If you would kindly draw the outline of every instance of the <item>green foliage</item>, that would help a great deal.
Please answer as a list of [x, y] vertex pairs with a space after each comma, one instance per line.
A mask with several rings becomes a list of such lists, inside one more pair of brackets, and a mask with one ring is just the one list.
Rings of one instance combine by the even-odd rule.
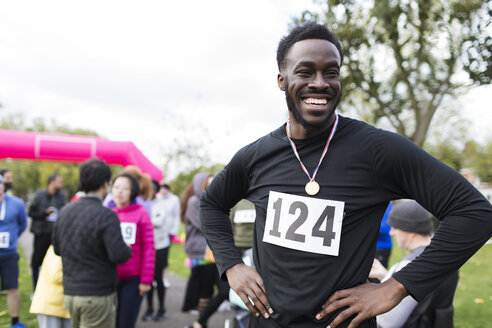
[[181, 195], [181, 194], [192, 182], [194, 175], [200, 172], [207, 172], [213, 175], [215, 175], [219, 172], [224, 168], [224, 164], [215, 164], [208, 167], [202, 166], [187, 172], [182, 172], [174, 179], [169, 183], [172, 191], [174, 193], [177, 195]]
[[430, 150], [430, 151], [434, 156], [444, 163], [458, 171], [463, 168], [462, 158], [459, 151], [452, 144], [446, 143], [440, 143]]
[[438, 142], [438, 143], [427, 147], [430, 153], [438, 159], [446, 164], [459, 171], [465, 168], [469, 168], [480, 178], [481, 182], [492, 184], [492, 155], [492, 140], [491, 140], [482, 145], [474, 141], [467, 141], [463, 147], [456, 146], [449, 142], [445, 141]]
[[[190, 269], [185, 266], [185, 261], [187, 257], [187, 254], [184, 248], [184, 243], [183, 245], [172, 243], [169, 253], [170, 254], [168, 263], [168, 267], [169, 271], [186, 278], [190, 276]], [[184, 240], [185, 238], [185, 227], [183, 223], [181, 223], [179, 237]]]
[[0, 167], [4, 167], [9, 169], [12, 171], [14, 180], [14, 194], [23, 198], [27, 201], [28, 195], [39, 189], [43, 189], [47, 187], [47, 181], [49, 176], [54, 173], [58, 173], [63, 177], [65, 186], [63, 189], [67, 196], [68, 197], [72, 197], [77, 190], [78, 184], [78, 164], [73, 164], [54, 162], [42, 162], [9, 160], [0, 161]]
[[88, 129], [74, 128], [73, 129], [63, 125], [60, 125], [56, 120], [52, 119], [47, 123], [45, 119], [40, 117], [34, 118], [31, 124], [26, 124], [26, 119], [24, 114], [18, 113], [16, 114], [9, 114], [4, 117], [0, 120], [0, 129], [18, 130], [22, 131], [41, 132], [45, 132], [65, 134], [79, 135], [94, 136], [99, 136], [96, 132]]
[[336, 33], [342, 44], [345, 56], [342, 77], [345, 98], [343, 107], [357, 112], [372, 124], [382, 123], [389, 124], [399, 133], [408, 137], [421, 147], [424, 143], [429, 126], [436, 111], [446, 102], [463, 92], [467, 87], [490, 84], [492, 76], [492, 41], [489, 34], [492, 23], [491, 14], [491, 0], [453, 0], [449, 1], [423, 0], [394, 1], [390, 0], [367, 1], [352, 0], [319, 0], [320, 8], [317, 12], [306, 11], [298, 18], [294, 20], [295, 24], [313, 20], [325, 24]]
[[470, 147], [465, 147], [463, 154], [464, 159], [471, 158], [469, 166], [473, 168], [475, 172], [482, 182], [492, 184], [492, 141], [488, 141], [485, 145], [479, 145], [475, 143], [474, 148]]

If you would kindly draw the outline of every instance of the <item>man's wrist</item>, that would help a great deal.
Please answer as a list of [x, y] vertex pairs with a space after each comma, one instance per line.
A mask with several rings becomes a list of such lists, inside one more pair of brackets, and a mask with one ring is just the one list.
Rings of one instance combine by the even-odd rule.
[[241, 265], [245, 265], [244, 262], [239, 262], [241, 263], [237, 263], [233, 265], [227, 269], [225, 271], [225, 275], [228, 276], [228, 274], [229, 274], [237, 269], [239, 269]]
[[385, 281], [382, 285], [386, 285], [384, 286], [389, 288], [388, 289], [392, 291], [393, 296], [398, 299], [401, 300], [410, 294], [407, 288], [397, 280], [395, 278], [391, 277], [391, 278]]

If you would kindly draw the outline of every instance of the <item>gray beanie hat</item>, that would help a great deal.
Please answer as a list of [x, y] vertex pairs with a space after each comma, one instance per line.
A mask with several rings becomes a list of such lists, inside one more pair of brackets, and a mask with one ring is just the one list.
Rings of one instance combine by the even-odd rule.
[[431, 234], [433, 230], [433, 225], [431, 219], [433, 216], [414, 200], [409, 200], [396, 204], [390, 212], [388, 220], [388, 224], [393, 227], [408, 232], [412, 232], [422, 234]]

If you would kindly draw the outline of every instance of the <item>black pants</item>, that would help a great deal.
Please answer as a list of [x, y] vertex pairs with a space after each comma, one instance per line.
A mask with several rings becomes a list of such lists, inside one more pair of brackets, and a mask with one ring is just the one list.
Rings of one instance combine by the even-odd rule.
[[201, 265], [192, 268], [191, 271], [190, 277], [188, 281], [186, 289], [184, 302], [182, 307], [182, 311], [185, 312], [196, 308], [198, 304], [198, 300], [202, 297], [204, 299], [211, 298], [214, 292], [213, 287], [215, 280], [215, 275], [217, 271], [216, 265], [212, 263], [212, 264]]
[[[168, 261], [169, 247], [164, 248], [156, 250], [155, 259], [154, 282], [156, 282], [157, 293], [158, 295], [159, 306], [158, 310], [162, 312], [165, 310], [164, 304], [165, 292], [165, 287], [164, 287], [162, 274], [164, 269], [167, 267]], [[152, 284], [150, 291], [147, 294], [147, 312], [152, 314], [153, 310], [153, 294], [154, 288]]]
[[136, 323], [141, 303], [143, 297], [139, 295], [139, 289], [140, 277], [138, 276], [123, 280], [119, 280], [117, 288], [117, 296], [118, 300], [116, 320], [116, 328], [134, 328]]
[[378, 259], [385, 268], [389, 268], [388, 267], [389, 258], [391, 254], [391, 249], [378, 249], [375, 254], [375, 258]]
[[51, 233], [43, 233], [41, 234], [35, 234], [34, 237], [33, 248], [33, 252], [31, 260], [32, 273], [33, 285], [33, 290], [35, 290], [39, 274], [39, 270], [48, 249], [51, 244]]
[[215, 313], [217, 309], [224, 300], [228, 299], [230, 287], [227, 281], [223, 281], [220, 277], [217, 268], [215, 268], [216, 274], [215, 281], [215, 285], [216, 283], [218, 289], [218, 293], [212, 298], [203, 312], [199, 317], [198, 321], [202, 326], [206, 326], [209, 318]]

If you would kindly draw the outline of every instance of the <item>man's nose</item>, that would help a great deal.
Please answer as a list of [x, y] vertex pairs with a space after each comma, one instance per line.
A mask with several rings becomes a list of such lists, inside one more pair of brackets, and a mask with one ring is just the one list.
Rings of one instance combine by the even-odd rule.
[[319, 72], [315, 74], [313, 78], [309, 84], [309, 87], [314, 88], [319, 90], [323, 90], [328, 88], [331, 86], [330, 85], [321, 72]]

